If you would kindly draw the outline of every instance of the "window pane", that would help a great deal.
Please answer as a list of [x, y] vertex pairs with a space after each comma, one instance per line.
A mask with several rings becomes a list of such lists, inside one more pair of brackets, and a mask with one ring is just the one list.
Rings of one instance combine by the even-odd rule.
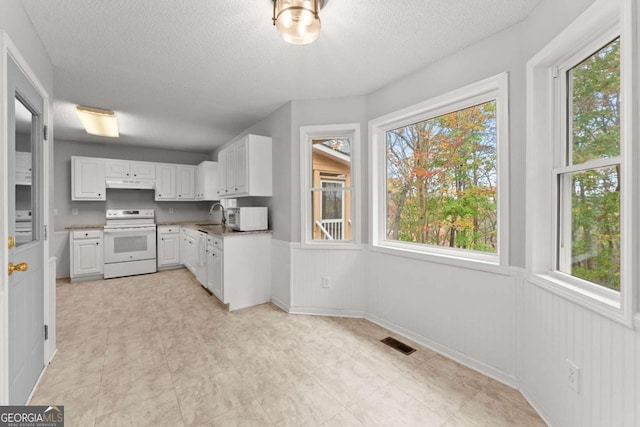
[[324, 190], [317, 189], [312, 191], [313, 240], [352, 240], [351, 191], [343, 189], [343, 184], [331, 182], [323, 183], [322, 187]]
[[570, 144], [572, 163], [577, 164], [583, 163], [589, 160], [614, 157], [620, 155], [620, 40], [616, 39], [583, 61], [568, 72], [570, 92], [570, 106], [571, 136], [572, 140]]
[[572, 231], [571, 260], [571, 271], [565, 272], [577, 277], [616, 290], [620, 290], [620, 192], [619, 167], [609, 167], [571, 174], [571, 227]]
[[386, 132], [386, 171], [387, 197], [386, 204], [387, 216], [386, 231], [387, 239], [472, 250], [493, 253], [497, 252], [497, 158], [496, 101], [491, 101]]
[[351, 187], [351, 140], [347, 137], [339, 138], [316, 138], [311, 140], [312, 146], [312, 230], [313, 240], [352, 240], [351, 203], [351, 192], [347, 188]]

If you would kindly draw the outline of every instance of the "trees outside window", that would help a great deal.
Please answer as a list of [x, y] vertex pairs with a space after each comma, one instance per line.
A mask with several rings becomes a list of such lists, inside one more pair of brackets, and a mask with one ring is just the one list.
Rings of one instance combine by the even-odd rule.
[[497, 166], [496, 100], [483, 103], [386, 131], [386, 204], [387, 212], [386, 239], [494, 253], [497, 249]]
[[558, 250], [558, 270], [584, 280], [616, 291], [620, 291], [621, 233], [621, 206], [620, 105], [620, 39], [616, 38], [576, 64], [562, 71], [567, 101], [565, 107], [566, 131], [561, 165], [555, 170], [560, 194]]

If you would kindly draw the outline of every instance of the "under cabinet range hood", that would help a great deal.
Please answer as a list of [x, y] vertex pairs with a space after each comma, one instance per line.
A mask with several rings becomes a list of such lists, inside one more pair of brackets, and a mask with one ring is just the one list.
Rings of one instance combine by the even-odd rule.
[[135, 179], [113, 178], [108, 178], [105, 180], [106, 184], [106, 188], [115, 189], [155, 189], [155, 180], [149, 179]]

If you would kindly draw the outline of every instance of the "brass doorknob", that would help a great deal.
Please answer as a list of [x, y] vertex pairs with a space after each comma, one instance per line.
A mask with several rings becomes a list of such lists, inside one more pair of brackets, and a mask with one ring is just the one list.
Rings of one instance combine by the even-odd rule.
[[28, 264], [25, 262], [17, 264], [14, 265], [12, 262], [9, 262], [8, 269], [8, 275], [12, 275], [14, 271], [19, 271], [23, 272], [28, 270]]

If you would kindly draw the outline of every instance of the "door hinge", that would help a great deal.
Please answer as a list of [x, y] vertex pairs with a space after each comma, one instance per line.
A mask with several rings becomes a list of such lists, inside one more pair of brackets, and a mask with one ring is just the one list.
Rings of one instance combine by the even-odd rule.
[[46, 142], [48, 139], [48, 127], [49, 126], [45, 125], [43, 127], [43, 138]]
[[44, 240], [47, 240], [48, 238], [48, 226], [46, 225], [44, 225]]
[[48, 340], [49, 333], [48, 332], [48, 325], [44, 325], [44, 340]]

